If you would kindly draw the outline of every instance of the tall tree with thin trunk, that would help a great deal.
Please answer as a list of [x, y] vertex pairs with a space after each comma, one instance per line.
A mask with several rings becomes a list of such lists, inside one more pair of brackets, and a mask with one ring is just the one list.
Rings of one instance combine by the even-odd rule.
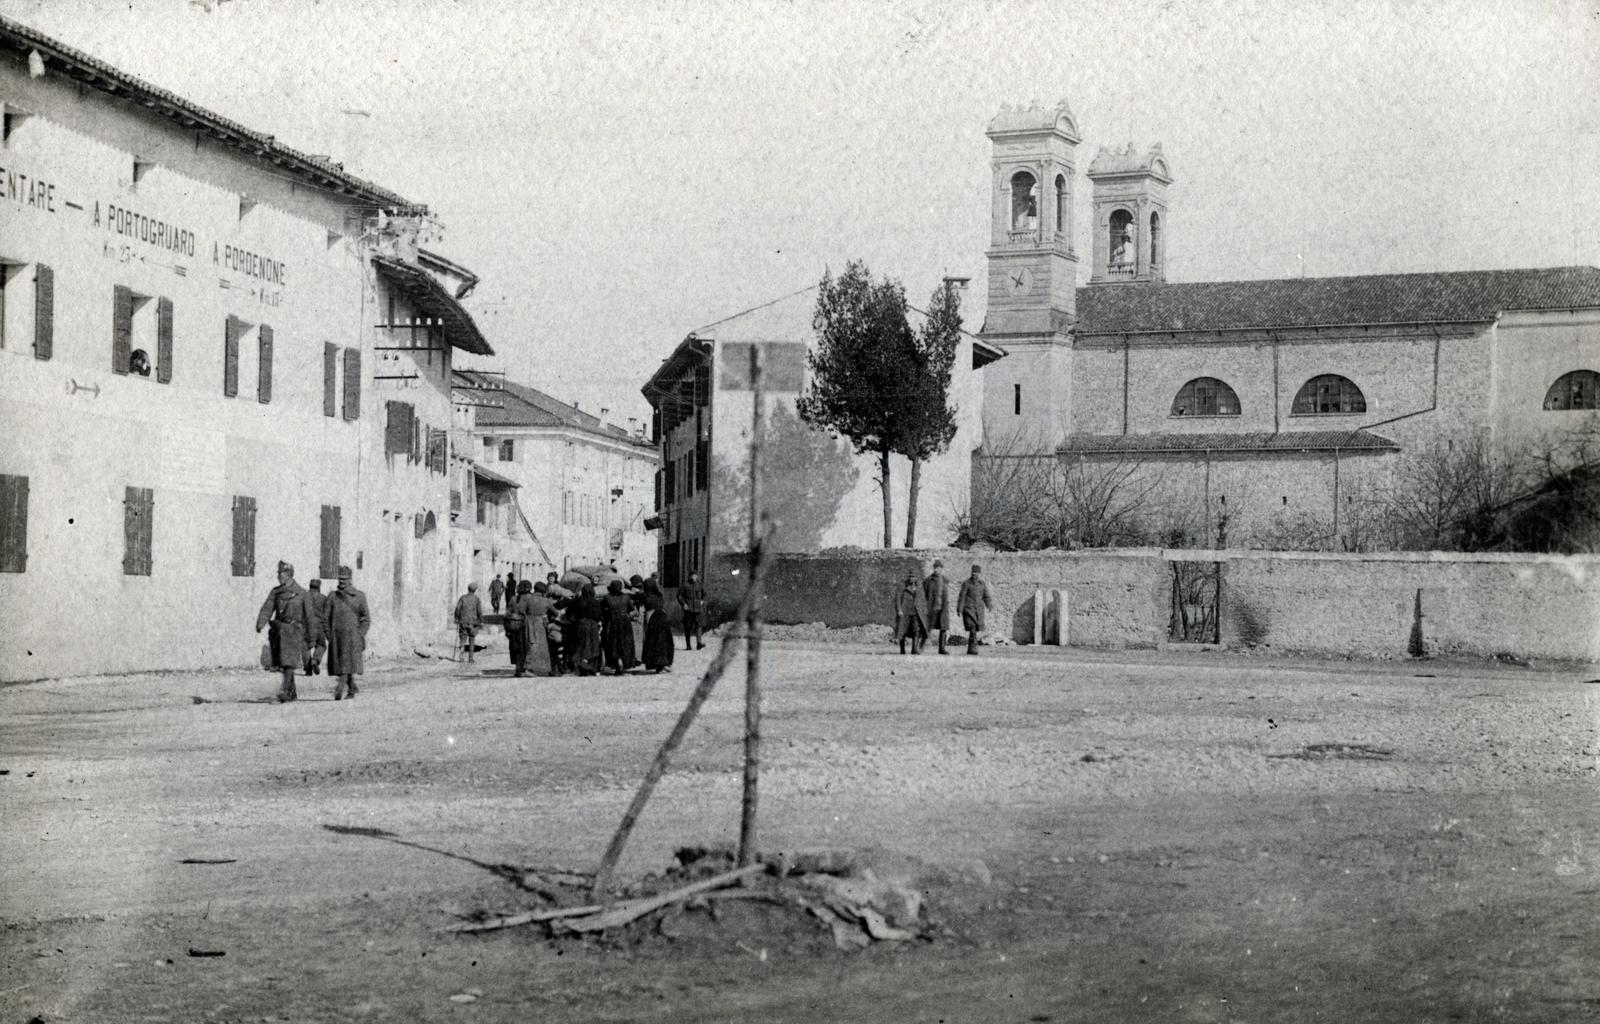
[[916, 340], [907, 320], [904, 290], [898, 282], [886, 279], [875, 283], [865, 263], [852, 260], [837, 279], [827, 272], [820, 283], [813, 323], [819, 342], [808, 354], [809, 382], [796, 404], [801, 419], [847, 438], [858, 453], [872, 453], [878, 456], [883, 504], [883, 546], [892, 547], [892, 495], [890, 479], [890, 456], [902, 448], [905, 400], [916, 371]]
[[960, 297], [948, 281], [932, 295], [921, 329], [914, 334], [913, 370], [908, 391], [902, 404], [899, 452], [910, 460], [911, 468], [905, 548], [914, 548], [922, 466], [924, 461], [946, 450], [956, 433], [956, 411], [949, 403], [949, 390], [961, 332]]

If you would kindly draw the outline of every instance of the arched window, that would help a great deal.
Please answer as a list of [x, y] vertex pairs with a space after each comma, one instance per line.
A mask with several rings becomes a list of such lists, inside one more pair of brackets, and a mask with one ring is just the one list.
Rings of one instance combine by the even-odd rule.
[[1367, 410], [1364, 395], [1354, 383], [1343, 376], [1328, 374], [1312, 378], [1303, 385], [1295, 396], [1291, 411], [1292, 415], [1333, 415], [1363, 413]]
[[1221, 380], [1208, 377], [1201, 377], [1189, 381], [1181, 387], [1172, 404], [1170, 415], [1175, 417], [1182, 416], [1238, 416], [1242, 413], [1239, 399], [1231, 387]]
[[1150, 246], [1150, 265], [1152, 269], [1159, 267], [1162, 258], [1161, 247], [1161, 234], [1159, 213], [1152, 212], [1150, 216], [1149, 232]]
[[1067, 231], [1067, 216], [1069, 199], [1067, 195], [1066, 180], [1064, 176], [1058, 174], [1055, 180], [1055, 230], [1058, 235], [1065, 235]]
[[1547, 392], [1543, 406], [1545, 410], [1594, 410], [1600, 407], [1600, 374], [1592, 370], [1578, 370], [1565, 373], [1555, 381]]
[[1026, 171], [1018, 171], [1011, 179], [1012, 214], [1011, 229], [1017, 231], [1036, 230], [1038, 226], [1038, 201], [1037, 182], [1033, 175]]
[[1109, 223], [1108, 274], [1113, 276], [1120, 275], [1133, 276], [1136, 272], [1136, 248], [1133, 215], [1126, 210], [1118, 209], [1111, 214]]

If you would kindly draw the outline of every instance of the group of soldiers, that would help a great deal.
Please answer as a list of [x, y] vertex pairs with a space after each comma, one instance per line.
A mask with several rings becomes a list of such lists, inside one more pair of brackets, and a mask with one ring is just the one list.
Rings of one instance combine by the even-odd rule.
[[277, 567], [278, 584], [270, 591], [258, 615], [256, 630], [268, 629], [268, 643], [262, 666], [281, 672], [281, 687], [275, 698], [281, 704], [298, 699], [295, 678], [297, 670], [308, 676], [321, 674], [323, 655], [327, 658], [326, 674], [336, 677], [333, 699], [354, 698], [358, 692], [354, 676], [364, 674], [364, 652], [371, 619], [365, 594], [354, 587], [352, 569], [342, 565], [337, 572], [337, 588], [330, 594], [322, 594], [320, 579], [312, 579], [309, 591], [294, 579], [294, 566], [281, 560]]
[[[946, 645], [951, 619], [948, 579], [943, 575], [943, 562], [935, 560], [930, 575], [919, 581], [915, 572], [908, 572], [894, 599], [895, 633], [902, 654], [906, 654], [909, 641], [911, 654], [920, 654], [929, 635], [936, 631], [939, 655], [949, 654]], [[973, 564], [969, 577], [961, 584], [954, 607], [966, 635], [968, 655], [976, 655], [979, 638], [985, 628], [987, 611], [993, 607], [989, 584], [982, 578], [981, 566]]]

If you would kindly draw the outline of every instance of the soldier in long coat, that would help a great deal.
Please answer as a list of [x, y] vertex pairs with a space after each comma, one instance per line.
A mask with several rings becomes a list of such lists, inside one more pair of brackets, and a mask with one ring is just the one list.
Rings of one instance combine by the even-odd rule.
[[294, 679], [295, 671], [304, 667], [306, 656], [306, 639], [311, 630], [304, 590], [294, 579], [294, 568], [290, 563], [279, 561], [277, 569], [278, 584], [269, 593], [258, 614], [256, 632], [269, 626], [270, 667], [281, 671], [281, 687], [276, 699], [281, 703], [298, 699]]
[[950, 626], [950, 602], [948, 592], [948, 580], [942, 572], [942, 561], [936, 560], [933, 564], [932, 572], [923, 582], [923, 592], [927, 615], [926, 625], [930, 632], [937, 630], [938, 636], [938, 653], [945, 656], [949, 653], [946, 647], [947, 636]]
[[365, 642], [371, 619], [365, 594], [353, 587], [353, 574], [349, 567], [341, 566], [338, 571], [338, 587], [328, 598], [324, 624], [328, 642], [327, 673], [337, 678], [333, 699], [338, 700], [345, 696], [353, 697], [359, 692], [353, 677], [364, 673], [364, 654]]
[[920, 654], [927, 635], [927, 611], [922, 588], [914, 573], [907, 573], [900, 591], [896, 594], [894, 602], [895, 624], [895, 635], [900, 647], [900, 653], [905, 655], [907, 639], [912, 643], [911, 654]]
[[967, 634], [967, 655], [976, 655], [979, 636], [985, 628], [986, 610], [992, 608], [991, 594], [987, 582], [981, 578], [981, 567], [973, 564], [970, 577], [963, 583], [958, 596], [957, 607]]
[[318, 674], [327, 645], [325, 633], [325, 623], [327, 596], [321, 592], [321, 579], [311, 579], [305, 597], [309, 622], [306, 648], [305, 674], [309, 676]]

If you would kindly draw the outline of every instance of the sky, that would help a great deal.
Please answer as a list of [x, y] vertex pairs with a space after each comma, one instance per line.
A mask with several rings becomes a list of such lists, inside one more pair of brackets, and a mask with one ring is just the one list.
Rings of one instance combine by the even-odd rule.
[[[329, 153], [352, 171], [432, 208], [444, 230], [433, 247], [483, 279], [467, 303], [498, 355], [479, 363], [619, 421], [649, 415], [638, 387], [692, 329], [807, 286], [854, 258], [901, 282], [918, 306], [947, 274], [983, 280], [992, 175], [985, 126], [1003, 104], [1069, 102], [1079, 125], [1077, 224], [1088, 224], [1087, 166], [1101, 146], [1161, 143], [1175, 177], [1165, 222], [1168, 280], [1187, 281], [1600, 263], [1600, 0], [1151, 0], [732, 2], [456, 2], [420, 0], [0, 0], [1, 12], [308, 153]], [[977, 286], [963, 300], [967, 328], [979, 329], [985, 297]]]

